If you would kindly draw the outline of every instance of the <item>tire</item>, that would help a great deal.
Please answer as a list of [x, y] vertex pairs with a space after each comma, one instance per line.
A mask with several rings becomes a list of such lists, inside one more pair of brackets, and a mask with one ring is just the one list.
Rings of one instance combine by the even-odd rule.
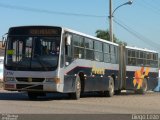
[[148, 83], [146, 78], [144, 78], [144, 80], [142, 84], [142, 88], [135, 91], [136, 94], [145, 94], [147, 92], [148, 88]]
[[115, 95], [120, 95], [121, 94], [121, 90], [115, 90], [115, 94], [114, 92]]
[[113, 78], [110, 78], [109, 83], [108, 91], [105, 91], [105, 96], [110, 97], [112, 97], [114, 94], [114, 82]]
[[69, 93], [70, 98], [76, 100], [80, 99], [81, 91], [81, 82], [79, 76], [76, 77], [75, 88], [75, 92], [73, 93]]
[[28, 98], [31, 100], [36, 100], [37, 98], [37, 94], [33, 92], [28, 92]]

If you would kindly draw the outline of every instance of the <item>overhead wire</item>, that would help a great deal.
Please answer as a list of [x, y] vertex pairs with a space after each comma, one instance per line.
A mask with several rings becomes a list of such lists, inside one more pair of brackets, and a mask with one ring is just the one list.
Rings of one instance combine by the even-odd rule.
[[61, 12], [48, 10], [44, 9], [40, 9], [28, 7], [22, 6], [8, 5], [9, 4], [0, 3], [0, 7], [3, 8], [11, 9], [20, 10], [34, 12], [42, 13], [51, 14], [63, 15], [68, 16], [74, 16], [85, 17], [100, 18], [105, 18], [108, 16], [98, 15], [85, 14], [77, 13], [73, 13]]
[[138, 32], [134, 30], [130, 27], [129, 27], [126, 25], [120, 22], [118, 21], [120, 20], [114, 19], [112, 20], [119, 26], [128, 32], [133, 36], [142, 41], [148, 45], [153, 48], [153, 46], [155, 50], [155, 47], [157, 51], [158, 50], [160, 52], [159, 48], [160, 44], [158, 43], [156, 43], [144, 36]]
[[160, 15], [160, 10], [156, 9], [158, 8], [154, 6], [144, 0], [143, 1], [141, 0], [138, 2], [141, 3], [136, 5], [141, 5], [139, 6], [143, 7], [150, 12], [151, 12], [157, 15]]
[[[32, 8], [23, 6], [19, 6], [4, 4], [5, 3], [0, 3], [0, 7], [3, 8], [11, 9], [20, 10], [34, 12], [42, 13], [51, 14], [63, 15], [70, 16], [86, 17], [99, 18], [107, 18], [107, 16], [103, 15], [92, 15], [88, 14], [72, 13], [62, 12], [54, 11], [43, 9]], [[113, 19], [114, 22], [121, 27], [137, 38], [142, 41], [146, 43], [146, 40], [148, 44], [151, 45], [151, 44], [155, 46], [157, 47], [155, 48], [159, 48], [160, 44], [156, 43], [155, 43], [142, 35], [126, 25], [121, 23], [122, 22], [118, 22], [120, 21], [116, 19]], [[147, 3], [145, 2], [144, 2], [146, 7], [149, 7]], [[151, 8], [153, 9], [153, 5]]]
[[[142, 0], [142, 2], [153, 9], [155, 9], [155, 10], [160, 12], [159, 5], [158, 4], [160, 4], [160, 3], [157, 3], [157, 1], [155, 0], [151, 2], [151, 1], [150, 2], [148, 0]], [[156, 3], [156, 4], [155, 3]], [[158, 6], [157, 5], [158, 5]]]

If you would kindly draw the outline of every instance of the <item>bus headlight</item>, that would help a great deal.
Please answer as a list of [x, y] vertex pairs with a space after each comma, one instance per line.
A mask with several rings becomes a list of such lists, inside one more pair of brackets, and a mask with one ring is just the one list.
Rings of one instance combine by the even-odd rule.
[[46, 78], [46, 82], [53, 82], [57, 84], [60, 83], [60, 78]]
[[5, 80], [7, 82], [15, 81], [15, 78], [13, 77], [6, 77]]

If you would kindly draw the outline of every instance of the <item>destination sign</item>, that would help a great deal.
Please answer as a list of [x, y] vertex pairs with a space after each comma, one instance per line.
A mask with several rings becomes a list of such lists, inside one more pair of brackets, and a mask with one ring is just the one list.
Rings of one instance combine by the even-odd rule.
[[55, 29], [31, 29], [30, 32], [30, 34], [35, 35], [58, 35], [60, 33]]
[[16, 27], [10, 28], [9, 33], [7, 34], [12, 35], [26, 35], [41, 36], [50, 36], [59, 35], [57, 36], [61, 35], [61, 28], [59, 27], [54, 27], [40, 26], [32, 26], [28, 27]]

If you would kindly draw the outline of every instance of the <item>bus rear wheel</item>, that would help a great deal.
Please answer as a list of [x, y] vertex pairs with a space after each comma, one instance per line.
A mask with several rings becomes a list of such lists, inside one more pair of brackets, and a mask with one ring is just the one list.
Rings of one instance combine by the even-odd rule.
[[70, 98], [76, 100], [80, 99], [81, 89], [81, 84], [80, 77], [78, 76], [76, 77], [75, 88], [75, 92], [73, 93], [69, 93]]
[[114, 94], [114, 82], [113, 78], [110, 78], [109, 83], [108, 91], [105, 91], [105, 96], [110, 97], [112, 97]]
[[135, 91], [135, 93], [140, 94], [145, 94], [147, 92], [148, 88], [148, 83], [146, 78], [145, 77], [142, 84], [142, 88]]

